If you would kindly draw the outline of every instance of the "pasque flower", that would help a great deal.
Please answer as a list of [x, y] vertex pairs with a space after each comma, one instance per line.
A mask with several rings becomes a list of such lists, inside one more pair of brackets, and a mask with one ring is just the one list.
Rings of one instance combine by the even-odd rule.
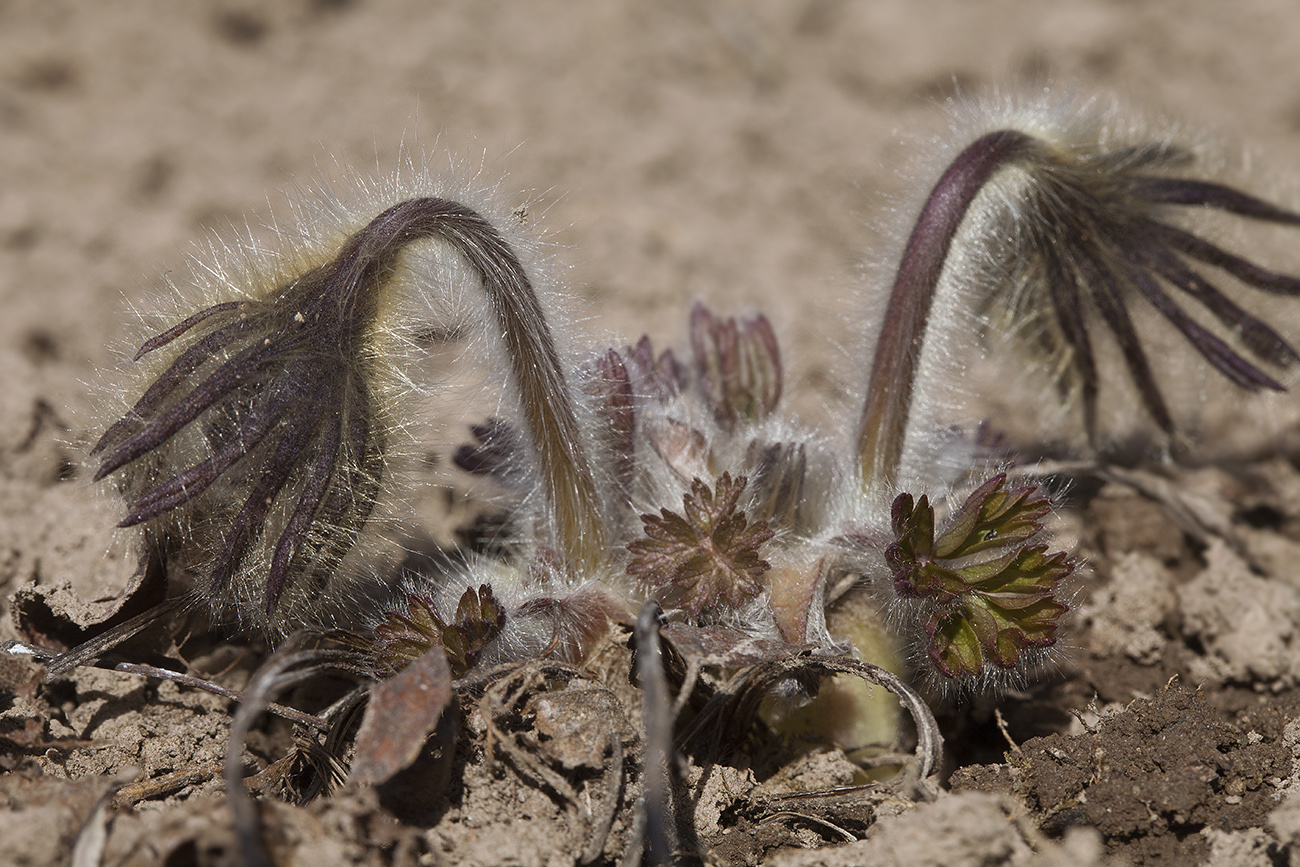
[[[151, 525], [153, 543], [163, 549], [205, 547], [203, 593], [216, 604], [279, 633], [311, 621], [312, 602], [328, 590], [342, 559], [355, 546], [388, 479], [387, 455], [406, 420], [386, 389], [395, 375], [385, 354], [394, 292], [438, 292], [440, 287], [414, 285], [398, 272], [410, 245], [440, 241], [462, 257], [484, 291], [520, 398], [522, 422], [547, 473], [542, 483], [561, 552], [574, 563], [595, 562], [602, 536], [581, 435], [554, 343], [528, 276], [512, 248], [488, 219], [460, 203], [425, 195], [392, 204], [336, 244], [320, 261], [302, 263], [289, 253], [283, 273], [251, 271], [239, 298], [207, 307], [144, 343], [135, 359], [170, 350], [174, 354], [126, 415], [110, 427], [91, 451], [100, 461], [96, 479], [115, 476], [129, 508], [121, 526]], [[294, 597], [293, 612], [280, 616], [287, 595]]]
[[[1097, 410], [1103, 387], [1098, 361], [1099, 332], [1110, 335], [1144, 410], [1167, 435], [1176, 425], [1136, 313], [1140, 307], [1158, 313], [1213, 370], [1244, 391], [1283, 390], [1283, 373], [1300, 359], [1289, 338], [1252, 311], [1237, 287], [1278, 296], [1300, 295], [1300, 278], [1271, 270], [1188, 226], [1185, 218], [1208, 211], [1260, 224], [1300, 226], [1300, 215], [1220, 181], [1201, 147], [1162, 134], [1133, 132], [1139, 126], [1104, 109], [1030, 103], [994, 109], [1010, 126], [980, 133], [960, 150], [932, 188], [908, 237], [875, 349], [869, 393], [859, 425], [859, 449], [864, 485], [878, 490], [897, 481], [914, 406], [935, 397], [915, 393], [923, 347], [941, 355], [948, 339], [975, 328], [978, 315], [994, 306], [1009, 310], [1007, 329], [1020, 332], [1021, 343], [1049, 351], [1039, 363], [1056, 373], [1064, 399], [1078, 398], [1085, 433], [1097, 443]], [[923, 428], [910, 434], [914, 441], [927, 437]]]
[[809, 430], [782, 410], [785, 370], [776, 328], [763, 315], [730, 319], [697, 304], [689, 316], [690, 359], [639, 343], [567, 357], [573, 335], [559, 335], [504, 221], [429, 191], [397, 196], [345, 221], [307, 256], [294, 253], [146, 341], [137, 359], [164, 357], [136, 402], [95, 446], [99, 478], [112, 478], [128, 502], [123, 525], [146, 527], [146, 544], [201, 574], [201, 592], [277, 636], [310, 623], [395, 482], [390, 456], [412, 423], [398, 397], [412, 386], [392, 358], [396, 297], [443, 298], [446, 277], [413, 253], [431, 244], [459, 263], [477, 288], [505, 386], [497, 417], [471, 425], [473, 442], [454, 452], [454, 462], [502, 491], [513, 512], [492, 557], [449, 558], [429, 575], [373, 575], [379, 611], [361, 626], [396, 654], [438, 643], [467, 671], [487, 646], [493, 661], [545, 651], [580, 654], [604, 623], [624, 619], [649, 595], [689, 625], [721, 624], [838, 653], [847, 618], [864, 616], [854, 597], [881, 599], [919, 666], [957, 688], [1000, 682], [1028, 670], [1054, 647], [1070, 604], [1062, 586], [1075, 567], [1044, 527], [1051, 502], [1032, 482], [1014, 482], [987, 460], [949, 461], [953, 435], [935, 409], [959, 403], [966, 385], [959, 352], [994, 328], [992, 308], [1008, 312], [1025, 351], [1009, 365], [1036, 358], [1057, 377], [1057, 387], [1039, 396], [1043, 413], [1077, 404], [1079, 427], [1104, 458], [1097, 408], [1114, 398], [1101, 363], [1105, 344], [1156, 430], [1171, 435], [1179, 423], [1148, 331], [1159, 319], [1207, 369], [1244, 391], [1280, 391], [1300, 355], [1279, 323], [1253, 310], [1252, 297], [1300, 295], [1300, 279], [1262, 265], [1183, 217], [1208, 213], [1247, 224], [1300, 225], [1300, 216], [1226, 183], [1198, 147], [1115, 120], [1106, 111], [1005, 105], [952, 151], [908, 231], [865, 372], [865, 399], [848, 409], [856, 431], [844, 441]]

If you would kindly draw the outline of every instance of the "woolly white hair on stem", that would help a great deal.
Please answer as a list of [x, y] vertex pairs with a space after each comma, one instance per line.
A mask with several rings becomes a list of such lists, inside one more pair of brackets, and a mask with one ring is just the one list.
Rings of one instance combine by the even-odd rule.
[[184, 570], [200, 573], [201, 588], [220, 615], [236, 614], [275, 635], [305, 625], [328, 623], [358, 569], [347, 564], [363, 555], [382, 520], [400, 508], [399, 455], [412, 452], [411, 397], [424, 389], [410, 373], [422, 333], [447, 329], [467, 306], [484, 312], [482, 328], [506, 372], [506, 394], [514, 398], [527, 439], [522, 459], [532, 460], [552, 532], [548, 537], [565, 561], [579, 566], [600, 560], [603, 535], [595, 477], [584, 447], [586, 437], [530, 272], [516, 252], [529, 246], [493, 205], [491, 195], [428, 178], [424, 166], [411, 162], [391, 180], [357, 186], [346, 200], [322, 188], [295, 206], [289, 228], [273, 224], [274, 243], [268, 250], [247, 239], [232, 247], [212, 245], [213, 261], [193, 260], [200, 310], [145, 341], [135, 360], [146, 359], [143, 393], [91, 450], [100, 461], [96, 479], [113, 475], [129, 506], [122, 526], [146, 525], [145, 549], [157, 549]]

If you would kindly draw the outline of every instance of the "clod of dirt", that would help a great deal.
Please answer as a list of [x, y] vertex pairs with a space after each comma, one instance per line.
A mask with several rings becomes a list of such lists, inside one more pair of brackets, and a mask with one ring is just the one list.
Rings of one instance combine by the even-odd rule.
[[37, 776], [32, 768], [25, 772], [0, 775], [0, 838], [3, 842], [5, 863], [15, 865], [42, 865], [60, 863], [66, 859], [81, 823], [96, 802], [109, 788], [111, 779], [91, 778], [68, 781]]
[[942, 796], [934, 803], [922, 805], [899, 816], [880, 820], [866, 840], [837, 848], [803, 852], [788, 850], [777, 854], [769, 863], [773, 867], [846, 867], [869, 864], [879, 867], [982, 867], [993, 863], [1010, 867], [1086, 867], [1103, 864], [1101, 843], [1096, 834], [1079, 828], [1056, 844], [1041, 840], [1032, 829], [1023, 827], [1008, 816], [1005, 802], [997, 797], [975, 791]]
[[1245, 562], [1221, 540], [1215, 540], [1205, 552], [1206, 568], [1190, 583], [1178, 589], [1184, 632], [1207, 649], [1208, 655], [1192, 662], [1192, 675], [1198, 681], [1209, 680], [1254, 683], [1278, 690], [1294, 685], [1300, 668], [1300, 643], [1295, 640], [1296, 624], [1300, 622], [1300, 592], [1291, 585], [1261, 577], [1253, 573]]
[[1200, 832], [1209, 845], [1210, 851], [1205, 863], [1206, 867], [1272, 867], [1277, 863], [1274, 858], [1277, 853], [1277, 843], [1263, 829], [1251, 829], [1234, 832], [1227, 832], [1208, 827]]
[[1224, 833], [1260, 828], [1277, 805], [1281, 787], [1292, 771], [1292, 753], [1279, 738], [1243, 731], [1219, 719], [1210, 704], [1200, 695], [1172, 687], [1151, 698], [1137, 700], [1090, 731], [1076, 736], [1055, 735], [1031, 739], [1010, 755], [1007, 764], [965, 767], [951, 778], [954, 790], [970, 789], [1005, 794], [1016, 800], [1039, 827], [1054, 835], [1079, 824], [1094, 827], [1105, 837], [1110, 850], [1141, 864], [1199, 864], [1215, 851], [1246, 843], [1245, 838], [1230, 840], [1203, 833], [1207, 828]]
[[573, 689], [545, 694], [533, 704], [536, 736], [542, 751], [566, 771], [580, 770], [599, 771], [605, 767], [611, 728], [617, 729], [625, 739], [631, 739], [632, 733], [621, 731], [627, 727], [613, 696], [605, 691], [594, 689]]
[[1300, 795], [1290, 794], [1269, 817], [1266, 828], [1272, 833], [1286, 853], [1290, 864], [1300, 863]]
[[[413, 867], [429, 857], [429, 845], [417, 829], [401, 826], [379, 807], [374, 789], [355, 789], [304, 807], [273, 801], [262, 804], [263, 820], [268, 828], [267, 843], [275, 863], [327, 865], [346, 864], [379, 867]], [[125, 813], [116, 816], [102, 864], [199, 864], [232, 865], [241, 863], [224, 798], [198, 797], [166, 810]]]
[[1170, 571], [1157, 558], [1142, 553], [1130, 552], [1121, 555], [1111, 568], [1111, 580], [1105, 588], [1097, 592], [1082, 612], [1092, 628], [1091, 644], [1094, 652], [1105, 655], [1123, 655], [1137, 662], [1150, 665], [1158, 662], [1167, 644], [1166, 638], [1159, 628], [1176, 606]]

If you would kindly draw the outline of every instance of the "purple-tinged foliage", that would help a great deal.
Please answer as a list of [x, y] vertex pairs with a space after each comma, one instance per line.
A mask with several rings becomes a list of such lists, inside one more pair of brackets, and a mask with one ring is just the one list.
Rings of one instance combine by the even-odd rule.
[[779, 348], [770, 323], [763, 315], [740, 322], [731, 317], [723, 319], [716, 317], [702, 304], [696, 303], [691, 314], [691, 336], [695, 365], [701, 387], [719, 425], [726, 431], [734, 430], [738, 423], [761, 421], [773, 411], [779, 402], [783, 385]]
[[685, 366], [678, 361], [670, 348], [656, 357], [649, 337], [643, 335], [635, 345], [626, 347], [621, 355], [628, 372], [634, 395], [645, 401], [664, 403], [679, 395], [688, 385], [688, 372]]
[[627, 545], [631, 558], [626, 570], [658, 600], [682, 608], [692, 619], [724, 607], [734, 609], [753, 601], [764, 589], [764, 577], [771, 565], [760, 556], [763, 545], [775, 534], [766, 521], [751, 522], [737, 503], [748, 482], [743, 476], [733, 478], [725, 472], [711, 489], [702, 479], [693, 479], [690, 492], [683, 496], [681, 514], [662, 508], [659, 516], [641, 515], [645, 536]]
[[1050, 504], [1034, 485], [1007, 489], [1005, 474], [998, 474], [972, 493], [936, 533], [934, 510], [925, 494], [915, 501], [910, 494], [899, 494], [893, 505], [892, 526], [897, 539], [884, 553], [893, 573], [893, 585], [910, 620], [923, 625], [927, 640], [926, 653], [941, 674], [952, 679], [979, 676], [988, 664], [1007, 671], [1018, 668], [1024, 654], [1052, 646], [1067, 606], [1060, 598], [1060, 584], [1076, 567], [1063, 552], [1047, 553], [1047, 545], [1035, 543], [1043, 534], [1042, 518], [1050, 511]]
[[476, 588], [466, 588], [459, 601], [454, 618], [448, 621], [438, 614], [434, 601], [422, 594], [411, 592], [406, 593], [404, 611], [393, 607], [373, 630], [376, 670], [383, 677], [391, 676], [435, 647], [441, 647], [446, 655], [453, 677], [460, 677], [473, 668], [484, 648], [500, 635], [506, 623], [507, 612], [487, 584]]

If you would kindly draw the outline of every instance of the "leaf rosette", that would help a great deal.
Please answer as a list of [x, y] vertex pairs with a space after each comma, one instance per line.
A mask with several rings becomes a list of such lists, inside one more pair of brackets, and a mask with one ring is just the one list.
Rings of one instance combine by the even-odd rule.
[[922, 623], [926, 637], [926, 654], [940, 673], [949, 679], [993, 674], [986, 666], [1010, 672], [1056, 642], [1058, 627], [1069, 606], [1058, 596], [1061, 583], [1076, 568], [1065, 552], [1048, 552], [1048, 546], [1039, 542], [1044, 530], [1041, 520], [1052, 508], [1037, 486], [1008, 487], [1005, 473], [996, 475], [973, 492], [936, 533], [935, 514], [927, 496], [898, 495], [893, 504], [892, 523], [896, 541], [885, 551], [897, 595]]
[[734, 609], [757, 597], [766, 587], [765, 575], [771, 566], [760, 554], [763, 545], [776, 533], [765, 520], [751, 522], [738, 501], [747, 484], [747, 478], [723, 473], [713, 488], [700, 479], [693, 479], [690, 492], [683, 496], [683, 514], [661, 508], [659, 516], [641, 515], [645, 536], [628, 544], [631, 559], [626, 570], [661, 601], [684, 609], [693, 619], [722, 605]]

